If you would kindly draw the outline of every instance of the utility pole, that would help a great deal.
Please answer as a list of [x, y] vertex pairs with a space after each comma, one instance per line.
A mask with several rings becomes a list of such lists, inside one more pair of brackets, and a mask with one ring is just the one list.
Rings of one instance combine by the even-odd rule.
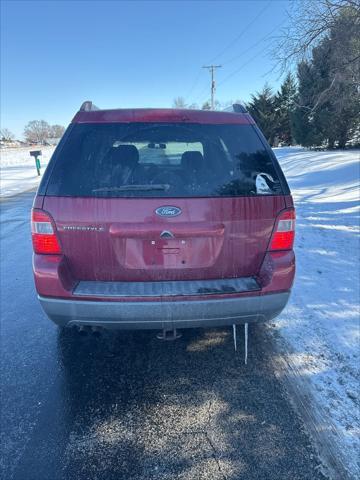
[[216, 89], [215, 74], [215, 69], [220, 68], [223, 66], [221, 65], [207, 65], [202, 67], [208, 69], [211, 74], [211, 109], [214, 110], [215, 104], [215, 93]]

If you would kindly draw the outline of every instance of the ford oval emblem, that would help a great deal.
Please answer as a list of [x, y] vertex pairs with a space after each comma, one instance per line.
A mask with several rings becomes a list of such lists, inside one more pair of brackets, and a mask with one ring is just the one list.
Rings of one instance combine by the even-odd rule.
[[155, 211], [156, 214], [163, 217], [174, 217], [179, 215], [183, 212], [182, 211], [180, 208], [173, 206], [162, 206], [158, 208]]

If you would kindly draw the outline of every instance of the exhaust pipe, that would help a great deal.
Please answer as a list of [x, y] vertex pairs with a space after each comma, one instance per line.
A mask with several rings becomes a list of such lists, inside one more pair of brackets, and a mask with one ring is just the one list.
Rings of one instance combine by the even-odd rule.
[[101, 328], [94, 326], [92, 327], [90, 327], [92, 334], [96, 337], [100, 337], [101, 335]]
[[100, 328], [96, 326], [82, 325], [78, 325], [77, 328], [79, 334], [83, 336], [85, 336], [91, 333], [92, 334], [97, 337], [99, 337], [101, 334], [101, 330]]
[[86, 336], [88, 333], [88, 327], [81, 325], [77, 327], [78, 331], [78, 333], [82, 336]]

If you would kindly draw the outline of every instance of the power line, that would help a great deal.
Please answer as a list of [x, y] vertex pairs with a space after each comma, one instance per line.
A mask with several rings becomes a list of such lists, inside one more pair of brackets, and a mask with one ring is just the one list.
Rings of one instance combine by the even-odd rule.
[[284, 24], [287, 20], [285, 19], [277, 25], [269, 32], [255, 43], [253, 44], [242, 52], [234, 57], [227, 61], [223, 62], [223, 65], [227, 65], [238, 59], [249, 51], [256, 47], [266, 39], [272, 35], [276, 30]]
[[254, 56], [249, 59], [248, 61], [241, 65], [241, 66], [231, 73], [224, 79], [219, 83], [219, 86], [224, 84], [227, 81], [234, 76], [240, 71], [244, 68], [254, 60], [264, 53], [265, 49], [263, 49]]
[[189, 97], [194, 90], [198, 83], [201, 75], [202, 74], [202, 70], [200, 70], [193, 83], [185, 96], [185, 100]]
[[[257, 46], [263, 41], [269, 37], [272, 33], [284, 24], [287, 20], [284, 20], [281, 22], [268, 33], [255, 43], [238, 55], [227, 61], [222, 64], [226, 65], [236, 60]], [[262, 49], [262, 50], [252, 57], [249, 60], [242, 64], [238, 68], [233, 71], [219, 83], [218, 82], [218, 87], [222, 85], [227, 81], [234, 76], [254, 60], [263, 54], [266, 49]], [[204, 91], [203, 89], [199, 97], [204, 98], [202, 95]]]
[[215, 101], [216, 81], [215, 83], [215, 71], [217, 68], [221, 68], [221, 65], [207, 65], [202, 67], [203, 68], [205, 68], [209, 70], [211, 74], [211, 107], [212, 111], [214, 109]]
[[195, 103], [199, 100], [197, 99], [203, 98], [205, 91], [209, 90], [208, 89], [208, 85], [206, 85], [206, 87], [201, 90], [199, 94], [193, 97], [193, 103]]
[[[271, 35], [280, 27], [287, 21], [285, 19], [277, 25], [269, 32], [256, 42], [246, 49], [239, 54], [227, 61], [222, 63], [222, 65], [227, 65], [238, 59], [260, 44]], [[239, 35], [232, 40], [213, 60], [217, 58], [221, 55], [236, 42], [264, 12], [268, 8], [272, 1], [270, 0], [264, 7], [245, 28], [241, 31]], [[229, 75], [221, 82], [217, 85], [219, 86], [221, 85], [248, 65], [252, 60], [257, 58], [265, 50], [263, 50], [258, 54], [256, 55]], [[192, 100], [195, 102], [204, 98], [203, 94], [207, 90], [207, 86]], [[193, 86], [190, 91], [192, 92], [197, 84], [200, 77], [200, 73], [196, 79]]]
[[[234, 71], [218, 84], [218, 86], [220, 86], [224, 84], [227, 81], [238, 73], [249, 64], [254, 60], [264, 53], [264, 49], [259, 52], [254, 56], [250, 58], [247, 62], [244, 63], [238, 68]], [[205, 97], [204, 95], [203, 97], [199, 98], [199, 102], [200, 101], [206, 98]]]
[[243, 29], [223, 50], [212, 59], [211, 59], [209, 63], [212, 63], [236, 43], [246, 32], [258, 19], [265, 11], [270, 5], [271, 4], [271, 0], [268, 1], [268, 2], [258, 13]]
[[[229, 60], [222, 63], [223, 66], [233, 62], [241, 57], [260, 44], [265, 40], [271, 36], [274, 32], [286, 22], [286, 18], [276, 26], [269, 32], [256, 42], [246, 49], [239, 54]], [[218, 86], [222, 85], [226, 80], [230, 78], [252, 61], [251, 58], [249, 61], [242, 65], [228, 76], [223, 81], [218, 84]], [[195, 97], [194, 101], [204, 98], [203, 95], [207, 88], [206, 86], [200, 93], [200, 94]], [[253, 59], [257, 58], [259, 55], [258, 53]], [[262, 49], [261, 53], [264, 51]]]
[[[216, 59], [224, 53], [236, 43], [241, 37], [256, 21], [265, 11], [271, 4], [271, 0], [268, 1], [268, 2], [258, 13], [243, 29], [226, 47], [210, 61], [207, 63], [212, 63]], [[193, 84], [185, 98], [189, 97], [195, 87], [198, 83], [201, 74], [198, 74]], [[206, 86], [194, 99], [194, 102], [196, 102], [198, 98], [202, 98], [203, 94], [207, 88]], [[246, 52], [252, 48], [260, 43], [260, 41], [254, 45], [247, 50]], [[230, 63], [233, 59], [232, 60], [225, 63]]]

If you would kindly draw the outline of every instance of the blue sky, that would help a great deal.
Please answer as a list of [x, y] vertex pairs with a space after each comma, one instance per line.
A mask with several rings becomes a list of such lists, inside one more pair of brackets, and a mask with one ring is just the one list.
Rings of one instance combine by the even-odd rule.
[[187, 101], [201, 104], [209, 98], [210, 75], [202, 66], [209, 63], [224, 64], [217, 72], [218, 89], [216, 98], [222, 101], [237, 99], [246, 100], [267, 81], [276, 88], [281, 81], [275, 72], [269, 73], [273, 66], [267, 35], [273, 36], [286, 25], [286, 9], [290, 7], [288, 1], [267, 0], [263, 1], [137, 1], [130, 2], [120, 1], [10, 1], [2, 0], [1, 6], [1, 128], [7, 127], [21, 138], [24, 125], [31, 119], [43, 119], [51, 123], [68, 124], [83, 100], [90, 99], [99, 107], [170, 107], [175, 96], [184, 96]]

